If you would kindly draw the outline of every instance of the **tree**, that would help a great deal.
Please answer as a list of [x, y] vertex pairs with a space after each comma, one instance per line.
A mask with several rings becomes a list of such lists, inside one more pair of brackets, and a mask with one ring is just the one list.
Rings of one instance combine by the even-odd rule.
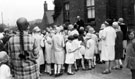
[[4, 30], [4, 28], [8, 27], [4, 24], [0, 24], [0, 32], [3, 32]]

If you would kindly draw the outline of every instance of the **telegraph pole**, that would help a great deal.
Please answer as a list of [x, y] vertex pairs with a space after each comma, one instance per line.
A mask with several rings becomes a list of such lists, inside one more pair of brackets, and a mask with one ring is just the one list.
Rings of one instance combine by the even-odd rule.
[[3, 12], [1, 12], [1, 14], [2, 24], [3, 26]]

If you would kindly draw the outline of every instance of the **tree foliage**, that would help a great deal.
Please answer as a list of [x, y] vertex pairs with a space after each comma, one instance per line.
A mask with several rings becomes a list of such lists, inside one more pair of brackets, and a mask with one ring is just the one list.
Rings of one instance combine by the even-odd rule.
[[0, 32], [3, 32], [4, 30], [4, 28], [8, 27], [4, 24], [0, 24]]

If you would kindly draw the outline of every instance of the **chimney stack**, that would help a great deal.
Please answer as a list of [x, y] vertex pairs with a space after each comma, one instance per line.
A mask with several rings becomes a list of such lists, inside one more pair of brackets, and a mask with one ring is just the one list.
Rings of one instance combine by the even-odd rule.
[[48, 9], [47, 2], [45, 0], [44, 5], [44, 11], [46, 12]]

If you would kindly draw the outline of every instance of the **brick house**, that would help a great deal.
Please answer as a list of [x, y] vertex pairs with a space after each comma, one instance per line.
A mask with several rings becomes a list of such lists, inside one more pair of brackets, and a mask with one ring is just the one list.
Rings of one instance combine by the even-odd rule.
[[54, 23], [53, 17], [54, 11], [55, 10], [48, 10], [48, 5], [46, 1], [44, 3], [44, 11], [43, 18], [41, 23], [41, 27], [39, 28], [44, 29], [48, 26]]
[[127, 24], [129, 28], [135, 28], [133, 27], [135, 24], [135, 0], [63, 0], [63, 8], [60, 15], [59, 16], [54, 22], [56, 23], [54, 24], [62, 24], [69, 21], [71, 23], [75, 23], [76, 21], [76, 16], [81, 16], [81, 17], [84, 21], [86, 25], [91, 24], [95, 27], [96, 30], [99, 30], [101, 23], [103, 23], [104, 22], [106, 18], [117, 19], [121, 17], [123, 17], [125, 19], [125, 23]]

